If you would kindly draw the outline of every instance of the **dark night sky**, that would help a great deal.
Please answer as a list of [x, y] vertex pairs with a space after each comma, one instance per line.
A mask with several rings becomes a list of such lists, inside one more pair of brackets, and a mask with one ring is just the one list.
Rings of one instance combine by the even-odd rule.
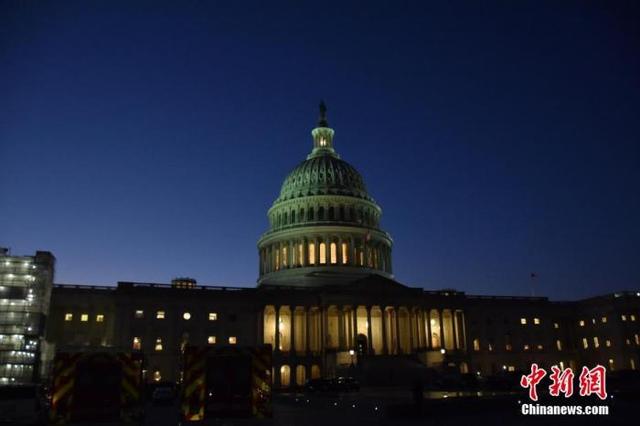
[[399, 281], [429, 289], [452, 288], [479, 294], [530, 295], [529, 272], [538, 272], [536, 294], [560, 300], [640, 287], [640, 7], [632, 2], [441, 2], [437, 5], [420, 2], [291, 2], [287, 3], [201, 2], [59, 2], [5, 1], [0, 8], [0, 244], [21, 255], [49, 249], [57, 256], [57, 283], [112, 284], [119, 280], [167, 282], [174, 276], [194, 276], [200, 283], [253, 286], [257, 277], [257, 239], [267, 228], [266, 211], [277, 195], [284, 177], [309, 152], [319, 99], [326, 99], [337, 151], [363, 174], [371, 194], [383, 208], [383, 226], [394, 238], [394, 269]]

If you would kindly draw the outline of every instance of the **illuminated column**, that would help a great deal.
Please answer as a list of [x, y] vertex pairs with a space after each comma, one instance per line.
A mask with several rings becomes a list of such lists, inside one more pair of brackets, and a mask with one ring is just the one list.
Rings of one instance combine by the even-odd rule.
[[460, 312], [462, 327], [462, 349], [465, 350], [466, 350], [467, 346], [466, 343], [466, 329], [464, 313], [465, 312], [461, 311]]
[[382, 326], [383, 351], [383, 354], [387, 355], [388, 353], [387, 336], [388, 332], [386, 323], [387, 319], [387, 313], [386, 308], [385, 306], [381, 304]]
[[345, 327], [343, 306], [339, 306], [338, 308], [338, 312], [339, 342], [339, 349], [342, 350], [346, 350], [347, 348], [345, 336], [345, 332], [344, 327]]
[[438, 309], [438, 316], [440, 335], [440, 346], [441, 348], [445, 348], [444, 330], [443, 317], [443, 313], [441, 309]]
[[427, 340], [426, 344], [428, 349], [433, 349], [432, 342], [430, 314], [430, 309], [428, 308], [426, 309], [425, 322], [425, 329], [427, 336]]
[[304, 309], [306, 331], [305, 342], [305, 352], [310, 352], [311, 350], [311, 324], [310, 326], [311, 320], [311, 309], [309, 306], [305, 306]]
[[373, 354], [373, 348], [372, 329], [371, 310], [372, 306], [366, 306], [365, 309], [366, 309], [367, 317], [367, 333], [368, 347], [367, 349], [369, 354]]
[[355, 241], [352, 235], [349, 238], [349, 244], [350, 242], [349, 249], [349, 255], [348, 264], [353, 266], [357, 265], [356, 252]]
[[275, 306], [275, 346], [274, 350], [276, 351], [280, 351], [280, 306], [276, 305]]
[[357, 311], [358, 305], [353, 305], [352, 313], [353, 323], [353, 330], [352, 335], [353, 343], [353, 347], [355, 347], [357, 343], [358, 328], [357, 327]]
[[290, 338], [291, 352], [296, 353], [297, 353], [296, 346], [295, 323], [296, 319], [296, 307], [295, 305], [291, 305], [291, 325], [290, 330], [291, 336]]
[[458, 320], [456, 310], [453, 310], [452, 320], [453, 330], [454, 343], [454, 347], [456, 350], [460, 349], [459, 337], [458, 332]]
[[396, 306], [394, 306], [393, 309], [395, 320], [395, 330], [396, 338], [394, 344], [395, 348], [395, 353], [397, 354], [401, 353], [400, 337], [399, 316], [399, 308]]

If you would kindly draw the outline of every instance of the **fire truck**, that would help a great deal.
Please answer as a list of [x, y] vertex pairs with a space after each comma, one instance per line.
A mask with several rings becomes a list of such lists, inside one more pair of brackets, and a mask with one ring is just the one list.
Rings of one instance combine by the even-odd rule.
[[53, 365], [49, 419], [52, 424], [92, 423], [99, 422], [138, 423], [143, 420], [142, 381], [142, 359], [140, 355], [121, 352], [61, 352], [56, 354]]
[[228, 417], [240, 417], [262, 419], [270, 419], [272, 415], [271, 399], [272, 389], [272, 349], [270, 344], [253, 347], [224, 346], [220, 347], [201, 347], [187, 346], [184, 351], [183, 364], [183, 380], [181, 394], [181, 417], [184, 422], [197, 422], [206, 423], [210, 420]]

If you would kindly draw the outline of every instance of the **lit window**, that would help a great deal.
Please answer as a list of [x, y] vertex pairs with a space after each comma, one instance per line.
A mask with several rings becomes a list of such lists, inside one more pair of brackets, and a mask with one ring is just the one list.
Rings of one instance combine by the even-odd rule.
[[324, 147], [327, 145], [326, 139], [324, 138], [320, 138], [319, 141], [319, 146]]
[[621, 320], [624, 321], [628, 320], [627, 319], [626, 315], [622, 314], [621, 316]]
[[142, 318], [144, 317], [144, 313], [143, 310], [136, 310], [135, 313], [135, 317], [138, 318]]
[[85, 313], [83, 314], [81, 314], [81, 319], [80, 317], [81, 322], [87, 322], [89, 319], [89, 315]]
[[594, 347], [597, 348], [600, 346], [598, 337], [596, 336], [594, 336], [593, 339]]
[[523, 348], [525, 350], [523, 351], [528, 351], [530, 348], [531, 347], [527, 344], [525, 344]]
[[102, 314], [97, 314], [96, 317], [96, 322], [104, 322], [104, 315]]
[[137, 351], [141, 350], [141, 338], [139, 337], [134, 337], [132, 346], [133, 350], [137, 350]]
[[520, 321], [522, 325], [526, 325], [527, 323], [527, 319], [525, 318], [521, 318]]
[[579, 322], [579, 326], [582, 327], [584, 327], [585, 323], [584, 320], [580, 320]]
[[512, 344], [508, 343], [506, 344], [505, 345], [505, 350], [508, 351], [512, 351]]
[[603, 323], [607, 323], [607, 318], [608, 317], [604, 316], [601, 318], [601, 322]]
[[158, 338], [156, 340], [155, 347], [155, 351], [161, 351], [163, 350], [162, 339]]
[[155, 370], [153, 374], [153, 380], [157, 382], [161, 381], [162, 377], [160, 372], [159, 370]]
[[183, 313], [183, 316], [182, 316], [184, 320], [190, 320], [191, 316], [192, 315], [188, 312]]
[[314, 265], [316, 262], [315, 243], [311, 242], [308, 246], [309, 254], [308, 252], [309, 258], [309, 264]]
[[331, 264], [336, 264], [337, 262], [337, 247], [336, 243], [332, 242], [330, 245], [330, 258]]
[[208, 315], [209, 321], [216, 321], [217, 319], [217, 313], [213, 312], [210, 312]]
[[73, 314], [71, 313], [65, 313], [64, 318], [65, 321], [72, 321], [73, 317]]
[[636, 345], [640, 345], [640, 336], [638, 334], [634, 334], [634, 337]]
[[588, 349], [588, 342], [587, 338], [583, 338], [582, 341], [583, 345], [583, 349]]
[[610, 359], [608, 360], [609, 364], [609, 369], [610, 371], [614, 371], [614, 360], [612, 359]]
[[209, 336], [207, 341], [208, 341], [209, 346], [210, 345], [212, 345], [216, 343], [216, 337], [214, 336]]
[[490, 343], [488, 345], [488, 350], [489, 352], [493, 352], [493, 345], [494, 344]]
[[288, 263], [287, 262], [287, 246], [283, 246], [282, 249], [282, 263], [283, 267], [286, 267]]
[[322, 264], [326, 264], [326, 245], [324, 242], [319, 244], [319, 263]]
[[562, 351], [562, 344], [561, 340], [556, 340], [556, 346], [558, 351]]
[[473, 345], [474, 351], [480, 351], [480, 347], [479, 338], [478, 340], [477, 338], [473, 340]]
[[160, 310], [156, 312], [156, 319], [165, 319], [165, 311], [161, 310]]
[[228, 339], [229, 344], [234, 345], [237, 343], [237, 338], [234, 336], [230, 336]]
[[539, 350], [543, 350], [543, 345], [539, 344], [537, 346], [538, 351]]
[[508, 367], [508, 371], [510, 372], [514, 372], [515, 370], [515, 366], [511, 366], [513, 365], [509, 366]]
[[348, 244], [345, 242], [343, 242], [342, 245], [342, 264], [347, 264], [348, 262]]
[[611, 347], [611, 341], [608, 339], [606, 339], [605, 342], [605, 346], [607, 347]]
[[534, 323], [535, 325], [539, 325], [540, 323], [540, 319], [538, 318], [534, 318]]
[[554, 323], [554, 329], [558, 329], [559, 328], [559, 324], [557, 323], [558, 322]]
[[632, 321], [636, 321], [636, 318], [634, 314], [631, 314], [630, 316], [630, 320]]

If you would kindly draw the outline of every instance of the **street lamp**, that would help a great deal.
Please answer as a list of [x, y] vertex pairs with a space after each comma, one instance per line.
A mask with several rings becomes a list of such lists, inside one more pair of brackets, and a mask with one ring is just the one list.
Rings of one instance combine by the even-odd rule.
[[440, 353], [444, 355], [446, 353], [446, 349], [444, 348], [443, 347], [440, 351]]
[[354, 359], [355, 351], [354, 349], [350, 349], [349, 352], [350, 357], [351, 355], [351, 365], [354, 366]]

